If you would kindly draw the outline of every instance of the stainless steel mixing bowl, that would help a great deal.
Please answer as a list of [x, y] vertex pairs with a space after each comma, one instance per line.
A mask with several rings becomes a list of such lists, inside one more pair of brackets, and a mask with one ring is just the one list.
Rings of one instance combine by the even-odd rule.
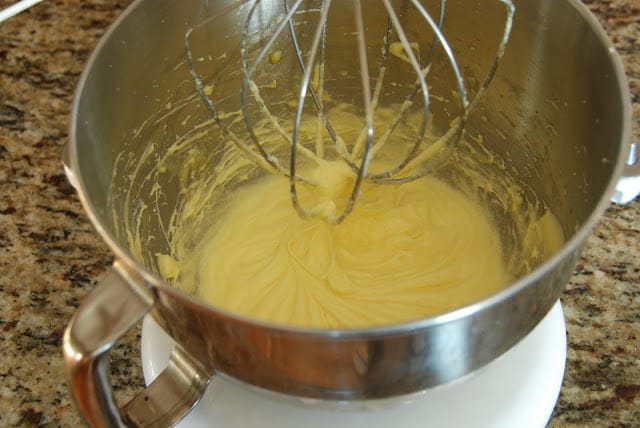
[[[134, 165], [142, 158], [150, 143], [134, 138], [140, 128], [161, 130], [150, 135], [156, 150], [167, 150], [172, 138], [166, 130], [180, 119], [158, 115], [172, 101], [195, 94], [185, 62], [184, 34], [232, 2], [191, 0], [135, 0], [107, 33], [92, 56], [81, 79], [75, 101], [66, 164], [69, 175], [95, 227], [114, 253], [116, 260], [109, 274], [89, 295], [75, 314], [64, 336], [65, 359], [74, 398], [89, 423], [95, 426], [164, 426], [176, 422], [198, 401], [210, 377], [219, 372], [264, 389], [300, 397], [336, 400], [356, 400], [391, 397], [421, 390], [458, 379], [497, 358], [533, 329], [560, 296], [578, 258], [581, 247], [608, 204], [620, 175], [638, 176], [638, 165], [626, 165], [632, 135], [630, 97], [621, 63], [606, 35], [578, 0], [517, 0], [516, 19], [508, 49], [494, 82], [469, 120], [469, 132], [482, 134], [491, 152], [508, 161], [513, 170], [555, 213], [568, 240], [555, 255], [495, 295], [457, 310], [406, 324], [355, 330], [315, 330], [280, 326], [255, 321], [216, 309], [168, 285], [158, 276], [151, 260], [164, 244], [151, 242], [142, 250], [147, 256], [135, 260], [121, 224], [114, 217], [114, 207], [122, 207], [118, 190], [128, 173], [113, 173], [123, 152]], [[178, 344], [168, 367], [157, 380], [124, 408], [117, 409], [110, 387], [107, 366], [109, 348], [149, 312]], [[504, 8], [495, 0], [465, 1], [449, 1], [446, 31], [466, 72], [482, 76], [495, 54], [496, 40], [482, 36], [504, 26]], [[205, 29], [203, 36], [213, 49], [231, 43], [227, 37], [241, 25], [230, 16]], [[209, 118], [201, 105], [191, 112], [200, 122]], [[159, 224], [142, 224], [152, 234]], [[151, 125], [149, 117], [161, 117]]]

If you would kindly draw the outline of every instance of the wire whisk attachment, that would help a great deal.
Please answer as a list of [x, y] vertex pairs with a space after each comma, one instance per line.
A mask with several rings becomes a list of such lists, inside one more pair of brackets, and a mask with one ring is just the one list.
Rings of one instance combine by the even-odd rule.
[[[187, 60], [197, 92], [217, 124], [232, 141], [266, 170], [289, 178], [292, 205], [302, 217], [323, 216], [332, 223], [340, 223], [352, 212], [365, 181], [382, 185], [398, 184], [418, 179], [440, 168], [463, 135], [469, 113], [492, 81], [503, 56], [510, 36], [515, 10], [512, 0], [492, 0], [505, 6], [505, 22], [492, 64], [487, 75], [471, 97], [461, 68], [444, 29], [447, 12], [447, 0], [436, 2], [436, 13], [431, 14], [424, 2], [417, 0], [342, 1], [322, 0], [284, 0], [280, 5], [259, 0], [235, 3], [215, 18], [231, 13], [242, 13], [243, 21], [239, 42], [239, 107], [244, 127], [239, 127], [237, 120], [231, 124], [222, 119], [216, 103], [197, 72], [191, 46], [191, 29], [186, 35]], [[327, 162], [336, 162], [346, 165], [348, 189], [330, 211], [304, 206], [300, 196], [299, 186], [322, 186], [310, 170]]]

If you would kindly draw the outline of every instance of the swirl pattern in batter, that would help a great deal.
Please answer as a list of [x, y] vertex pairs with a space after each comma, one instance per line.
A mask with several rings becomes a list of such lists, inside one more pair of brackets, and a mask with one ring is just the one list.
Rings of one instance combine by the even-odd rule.
[[[500, 289], [513, 279], [506, 267], [499, 238], [485, 211], [470, 198], [433, 176], [400, 185], [369, 185], [364, 188], [354, 210], [341, 224], [333, 225], [322, 218], [301, 218], [292, 207], [288, 191], [288, 179], [276, 176], [268, 176], [237, 190], [193, 258], [197, 262], [180, 269], [195, 269], [189, 276], [197, 278], [197, 295], [211, 304], [256, 319], [290, 325], [325, 328], [347, 328], [399, 323], [422, 318], [471, 303]], [[334, 177], [348, 176], [342, 162], [328, 162], [322, 166], [321, 174], [334, 176], [332, 189], [338, 188]], [[325, 203], [317, 204], [324, 210], [328, 209], [324, 193]], [[306, 202], [313, 201], [314, 196], [306, 195]]]

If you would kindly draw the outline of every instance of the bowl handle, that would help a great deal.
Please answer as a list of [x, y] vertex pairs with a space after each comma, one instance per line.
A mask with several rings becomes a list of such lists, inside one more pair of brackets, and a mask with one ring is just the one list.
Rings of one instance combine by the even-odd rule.
[[622, 176], [618, 182], [611, 200], [616, 203], [621, 204], [627, 204], [634, 200], [640, 193], [640, 148], [638, 143], [630, 143], [629, 154], [625, 164], [625, 168]]
[[71, 392], [77, 406], [89, 425], [93, 427], [163, 427], [175, 425], [195, 406], [205, 391], [211, 375], [204, 367], [176, 346], [166, 369], [146, 388], [121, 409], [117, 406], [111, 385], [108, 352], [123, 335], [137, 324], [151, 309], [155, 302], [155, 293], [133, 272], [116, 261], [108, 274], [84, 300], [72, 318], [64, 334], [63, 347], [65, 366]]

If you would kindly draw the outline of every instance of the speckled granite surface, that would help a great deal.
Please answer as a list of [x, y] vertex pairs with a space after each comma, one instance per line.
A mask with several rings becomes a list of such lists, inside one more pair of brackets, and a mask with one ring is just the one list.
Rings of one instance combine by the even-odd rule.
[[[122, 0], [49, 0], [0, 26], [0, 356], [0, 426], [77, 426], [81, 423], [69, 399], [62, 369], [61, 335], [74, 309], [104, 273], [112, 261], [110, 253], [94, 232], [64, 175], [58, 155], [68, 139], [67, 130], [72, 93], [84, 63], [106, 27], [129, 2]], [[568, 327], [569, 347], [567, 374], [551, 426], [640, 426], [640, 201], [625, 207], [611, 206], [593, 234], [563, 298]], [[626, 64], [634, 103], [636, 140], [640, 142], [640, 2], [636, 0], [601, 0], [587, 2], [610, 34]], [[133, 332], [113, 351], [113, 379], [119, 400], [125, 401], [141, 387], [138, 331]], [[0, 9], [14, 1], [0, 0]]]

